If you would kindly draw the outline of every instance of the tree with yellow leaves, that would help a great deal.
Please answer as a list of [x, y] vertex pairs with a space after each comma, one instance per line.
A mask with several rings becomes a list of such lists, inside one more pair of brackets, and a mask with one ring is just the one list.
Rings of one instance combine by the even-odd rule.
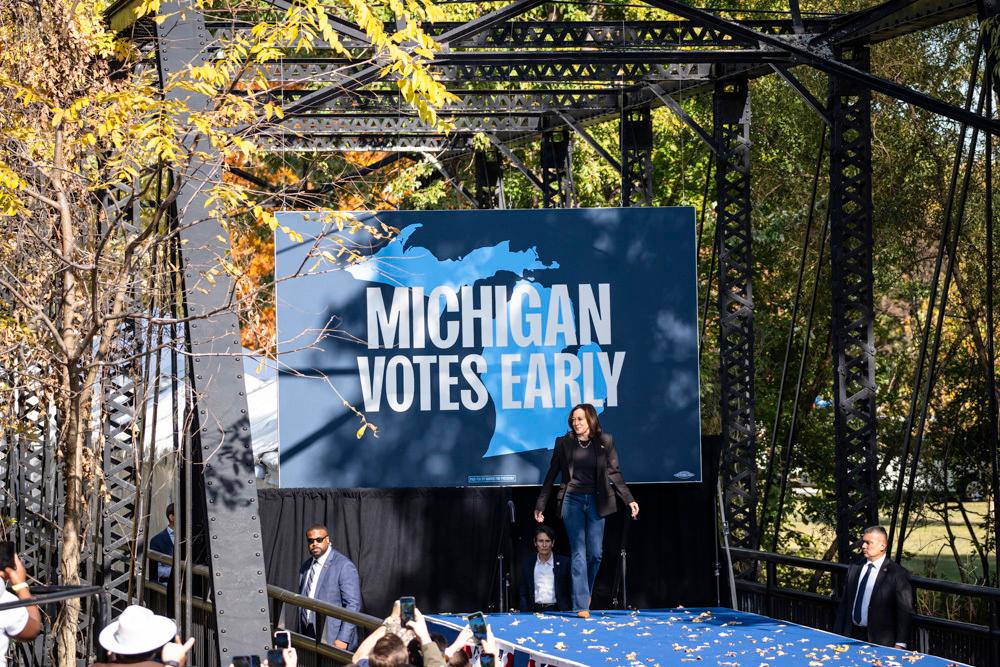
[[[282, 108], [274, 102], [267, 66], [286, 53], [307, 53], [321, 46], [350, 58], [330, 20], [338, 14], [350, 17], [364, 31], [371, 46], [364, 52], [382, 76], [391, 76], [426, 123], [439, 123], [435, 109], [450, 98], [425, 67], [438, 47], [418, 26], [436, 15], [428, 0], [302, 0], [292, 3], [190, 1], [183, 10], [223, 17], [241, 25], [205, 47], [212, 55], [174, 71], [169, 77], [159, 77], [152, 51], [131, 36], [137, 20], [149, 27], [180, 18], [162, 9], [159, 0], [110, 3], [106, 0], [0, 0], [0, 243], [0, 442], [18, 430], [14, 396], [30, 393], [56, 416], [56, 442], [65, 488], [59, 569], [62, 584], [80, 584], [81, 554], [88, 537], [87, 500], [102, 492], [101, 449], [101, 383], [110, 370], [136, 361], [136, 348], [121, 342], [146, 331], [147, 349], [162, 339], [152, 328], [184, 325], [183, 292], [176, 279], [180, 235], [175, 216], [180, 189], [194, 178], [207, 194], [205, 220], [184, 219], [186, 224], [218, 224], [233, 237], [261, 222], [277, 230], [269, 196], [251, 190], [245, 181], [225, 177], [227, 165], [252, 163], [263, 154], [258, 131], [282, 118]], [[79, 600], [67, 601], [55, 624], [58, 665], [76, 665]], [[240, 277], [240, 258], [229, 255], [203, 273], [208, 281], [225, 273]], [[252, 288], [234, 292], [232, 308], [255, 298]], [[395, 17], [398, 31], [387, 33], [383, 19]]]

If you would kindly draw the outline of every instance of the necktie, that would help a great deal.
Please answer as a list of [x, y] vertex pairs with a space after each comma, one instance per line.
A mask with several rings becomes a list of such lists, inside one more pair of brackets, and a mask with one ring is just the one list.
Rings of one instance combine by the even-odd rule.
[[864, 575], [861, 580], [858, 587], [853, 612], [853, 620], [855, 625], [862, 625], [862, 607], [868, 580], [870, 574], [874, 568], [873, 564], [869, 562]]
[[[310, 597], [316, 568], [315, 567], [316, 562], [315, 558], [310, 565], [305, 584], [302, 594]], [[303, 618], [306, 625], [313, 625], [314, 613], [310, 610], [303, 610]]]

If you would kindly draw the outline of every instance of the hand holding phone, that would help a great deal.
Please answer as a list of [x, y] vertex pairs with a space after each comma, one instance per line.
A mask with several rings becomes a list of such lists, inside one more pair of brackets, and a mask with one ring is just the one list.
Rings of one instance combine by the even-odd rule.
[[485, 617], [482, 612], [476, 612], [468, 617], [470, 627], [474, 640], [480, 651], [480, 667], [495, 667], [495, 662], [496, 658], [495, 653], [496, 649]]
[[274, 645], [275, 649], [283, 649], [291, 647], [291, 640], [290, 631], [286, 630], [279, 630], [274, 633]]
[[468, 616], [470, 628], [477, 645], [481, 645], [487, 638], [487, 627], [485, 617], [482, 612], [477, 612]]
[[7, 568], [15, 568], [15, 545], [13, 541], [7, 540], [2, 540], [0, 543], [0, 573]]
[[261, 667], [261, 660], [259, 656], [253, 655], [247, 656], [234, 656], [232, 665], [235, 667]]
[[401, 625], [406, 627], [409, 622], [415, 620], [415, 599], [411, 596], [407, 596], [399, 598], [400, 609]]

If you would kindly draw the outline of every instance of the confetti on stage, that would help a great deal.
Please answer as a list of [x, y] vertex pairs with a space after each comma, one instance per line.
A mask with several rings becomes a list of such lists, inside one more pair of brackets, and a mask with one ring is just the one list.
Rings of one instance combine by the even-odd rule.
[[[654, 667], [695, 664], [717, 667], [907, 667], [960, 667], [961, 663], [917, 653], [872, 645], [825, 632], [758, 615], [717, 608], [634, 611], [594, 611], [588, 620], [569, 613], [543, 614], [492, 614], [487, 617], [502, 653], [513, 653], [513, 660], [506, 663], [509, 667], [524, 667], [533, 659], [536, 666], [569, 667]], [[437, 615], [428, 618], [450, 638], [466, 623], [460, 615]]]

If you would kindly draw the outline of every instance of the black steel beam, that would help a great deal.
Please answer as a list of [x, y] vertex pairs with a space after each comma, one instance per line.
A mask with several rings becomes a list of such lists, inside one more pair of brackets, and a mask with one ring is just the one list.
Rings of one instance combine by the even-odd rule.
[[621, 203], [622, 207], [641, 206], [651, 206], [653, 197], [653, 166], [652, 162], [653, 134], [651, 112], [648, 106], [631, 109], [623, 106], [620, 123], [620, 142], [622, 158], [620, 170], [621, 178]]
[[474, 155], [474, 171], [476, 183], [476, 190], [475, 197], [478, 209], [496, 209], [502, 207], [502, 162], [497, 149], [491, 151], [477, 150]]
[[[345, 20], [329, 12], [326, 12], [327, 20], [334, 31], [347, 38], [350, 38], [363, 45], [370, 45], [370, 41], [366, 32], [356, 24]], [[294, 7], [294, 3], [287, 0], [266, 0], [271, 4], [283, 10], [288, 10]]]
[[[569, 82], [630, 83], [642, 80], [664, 81], [697, 79], [707, 81], [711, 79], [711, 63], [692, 58], [693, 62], [657, 62], [655, 57], [644, 58], [636, 55], [631, 62], [606, 61], [598, 62], [576, 55], [571, 58], [550, 62], [544, 59], [521, 59], [517, 62], [511, 62], [497, 55], [494, 62], [466, 63], [445, 64], [443, 59], [433, 66], [436, 79], [447, 86], [494, 83], [508, 86], [508, 91], [513, 82], [547, 82], [555, 84], [564, 84]], [[372, 82], [377, 78], [374, 74], [366, 79], [355, 74], [342, 62], [320, 59], [290, 58], [279, 63], [262, 66], [263, 71], [286, 85], [325, 85], [322, 89], [308, 93], [285, 107], [285, 116], [298, 115], [318, 108], [340, 95], [348, 95], [356, 88]], [[740, 60], [725, 53], [717, 57], [707, 55], [704, 61], [715, 59], [737, 64]], [[790, 62], [787, 58], [777, 54], [768, 62]], [[330, 94], [317, 95], [322, 90]]]
[[555, 113], [557, 117], [565, 123], [592, 148], [611, 166], [620, 173], [622, 168], [620, 163], [579, 123], [570, 115], [560, 110], [556, 110]]
[[[515, 21], [504, 21], [461, 39], [450, 39], [449, 44], [451, 51], [470, 48], [483, 49], [610, 49], [681, 46], [702, 47], [753, 46], [751, 42], [691, 21], [544, 21], [519, 19]], [[791, 20], [748, 20], [738, 22], [753, 29], [773, 35], [798, 34]], [[234, 25], [231, 21], [210, 22], [208, 27], [216, 39], [227, 39], [236, 31], [250, 29], [253, 24], [249, 22]], [[355, 38], [338, 29], [342, 37], [341, 44], [360, 59], [365, 59], [369, 45], [368, 37]], [[464, 25], [463, 23], [447, 22], [422, 26], [428, 34], [437, 38]], [[825, 33], [834, 23], [830, 18], [805, 20], [804, 31], [809, 34]], [[313, 44], [320, 50], [329, 49], [329, 45], [321, 39]], [[386, 31], [390, 33], [396, 29], [395, 24], [385, 24]]]
[[907, 9], [914, 5], [914, 0], [889, 0], [888, 2], [856, 12], [835, 22], [832, 28], [810, 39], [810, 44], [835, 43], [840, 42], [846, 39], [855, 39], [869, 27], [892, 15]]
[[[347, 75], [336, 85], [328, 86], [307, 95], [283, 109], [285, 116], [300, 114], [322, 104], [326, 101], [362, 87], [382, 77], [383, 66], [379, 64], [362, 66]], [[510, 19], [543, 3], [543, 0], [517, 0], [513, 3], [441, 34], [438, 40], [445, 48], [451, 39], [463, 39]]]
[[779, 76], [820, 118], [827, 126], [831, 125], [832, 121], [825, 106], [789, 71], [787, 67], [775, 64], [771, 64], [772, 68]]
[[[205, 541], [209, 549], [219, 664], [229, 664], [236, 655], [260, 655], [270, 647], [271, 639], [255, 472], [246, 395], [238, 317], [232, 304], [233, 284], [226, 270], [219, 271], [219, 261], [229, 253], [228, 235], [220, 223], [209, 214], [207, 199], [213, 178], [221, 178], [221, 165], [210, 162], [213, 149], [205, 137], [188, 146], [192, 156], [186, 170], [173, 176], [181, 181], [177, 201], [187, 316], [191, 318], [187, 334], [193, 372], [188, 379], [193, 388], [196, 458], [185, 465], [201, 464], [202, 489], [207, 515]], [[172, 74], [208, 61], [212, 53], [204, 48], [209, 38], [200, 9], [193, 0], [166, 0], [159, 6], [163, 20], [158, 26], [160, 85], [165, 85]], [[192, 111], [208, 108], [210, 102], [205, 96], [175, 87], [165, 93], [168, 99], [176, 99]]]
[[975, 0], [913, 0], [910, 4], [887, 15], [879, 20], [860, 23], [851, 31], [839, 37], [835, 45], [870, 45], [936, 26], [954, 20], [976, 14], [977, 4]]
[[446, 29], [437, 36], [437, 41], [445, 45], [457, 43], [488, 30], [495, 26], [504, 24], [532, 9], [543, 4], [545, 0], [515, 0], [515, 1], [499, 9], [465, 23]]
[[[855, 543], [865, 528], [878, 522], [875, 378], [875, 344], [874, 335], [871, 131], [871, 92], [866, 86], [830, 77], [829, 102], [832, 125], [830, 155], [830, 187], [832, 320], [831, 324], [834, 362], [835, 479], [836, 486], [838, 554], [841, 562], [847, 562], [856, 552]], [[859, 48], [845, 54], [853, 68], [868, 69], [868, 49]]]
[[802, 62], [844, 80], [854, 82], [898, 100], [909, 103], [955, 121], [995, 134], [1000, 134], [1000, 123], [899, 84], [873, 75], [815, 50], [803, 47], [792, 41], [759, 32], [701, 9], [693, 7], [677, 0], [644, 0], [650, 5], [728, 32], [733, 35], [747, 39], [753, 39], [794, 56]]
[[649, 91], [660, 101], [680, 120], [702, 140], [717, 157], [719, 154], [719, 150], [715, 143], [714, 138], [695, 121], [683, 108], [680, 104], [669, 95], [662, 92], [659, 86], [650, 86]]
[[757, 489], [753, 330], [752, 249], [750, 190], [750, 115], [748, 82], [744, 80], [733, 83], [717, 83], [714, 98], [714, 141], [720, 151], [716, 169], [718, 272], [718, 295], [722, 433], [723, 443], [720, 472], [723, 491], [723, 503], [730, 530], [730, 545], [752, 548], [757, 538]]
[[572, 183], [570, 133], [564, 128], [543, 130], [542, 134], [539, 159], [541, 172], [543, 203], [543, 208], [562, 208], [571, 207], [573, 190]]
[[[771, 49], [656, 49], [621, 49], [606, 51], [587, 50], [561, 51], [460, 51], [439, 53], [430, 64], [436, 68], [451, 65], [475, 66], [520, 65], [544, 63], [552, 65], [563, 64], [608, 64], [619, 65], [642, 64], [709, 63], [709, 64], [790, 62], [791, 58], [789, 54]], [[282, 58], [282, 63], [319, 63], [340, 68], [350, 66], [352, 61], [340, 58], [291, 57]]]

